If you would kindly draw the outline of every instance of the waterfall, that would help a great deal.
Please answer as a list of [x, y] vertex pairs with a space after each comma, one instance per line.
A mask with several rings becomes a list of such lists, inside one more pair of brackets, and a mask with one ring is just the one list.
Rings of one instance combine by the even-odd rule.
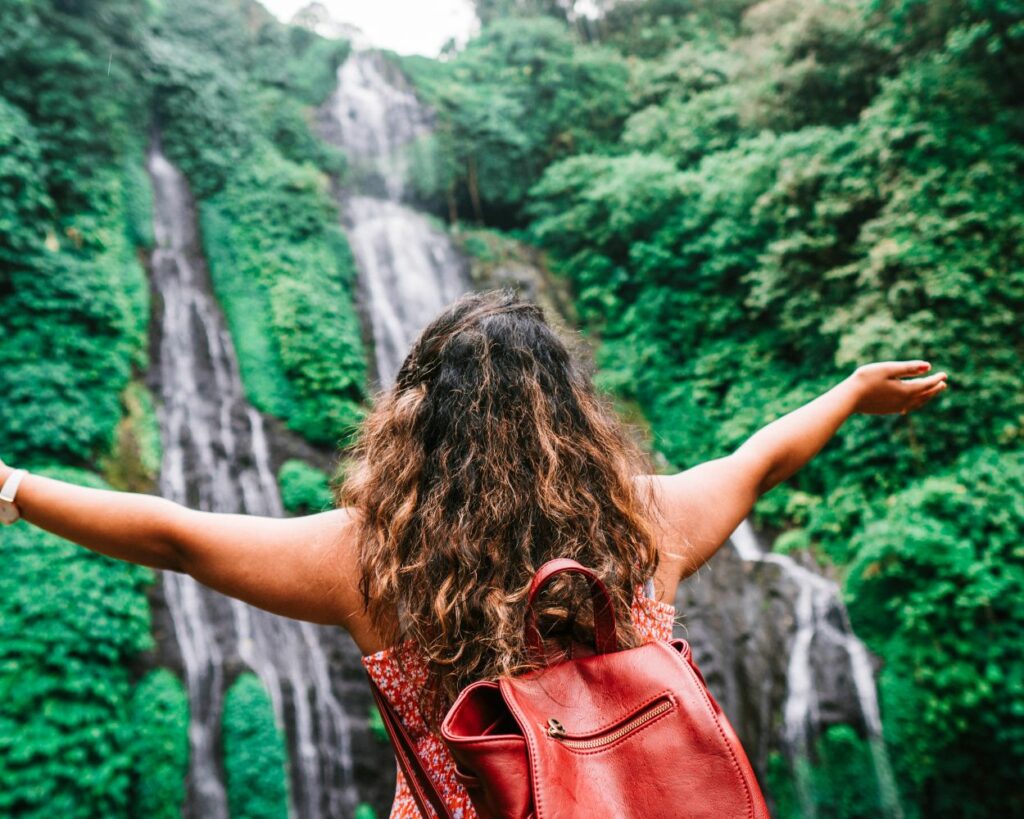
[[[798, 761], [809, 757], [811, 741], [821, 727], [815, 683], [815, 650], [826, 644], [838, 647], [846, 658], [855, 690], [860, 714], [867, 732], [878, 785], [883, 815], [892, 819], [901, 819], [902, 815], [892, 770], [885, 748], [873, 672], [866, 648], [854, 634], [837, 584], [799, 565], [789, 556], [767, 551], [763, 548], [749, 521], [744, 519], [729, 539], [743, 560], [776, 564], [798, 589], [793, 606], [795, 628], [786, 669], [786, 697], [783, 709], [783, 734], [787, 748]], [[799, 763], [795, 767], [797, 791], [804, 819], [812, 819], [816, 814], [806, 767]]]
[[351, 183], [341, 194], [343, 221], [358, 269], [362, 304], [372, 332], [377, 379], [383, 387], [391, 383], [418, 332], [449, 303], [470, 288], [465, 262], [443, 228], [405, 203], [410, 157], [432, 130], [432, 116], [403, 79], [379, 53], [357, 49], [338, 70], [338, 87], [321, 112], [325, 137], [345, 151]]
[[[351, 816], [358, 801], [354, 779], [349, 719], [331, 684], [329, 654], [341, 631], [274, 615], [203, 587], [188, 575], [167, 571], [161, 573], [166, 601], [181, 656], [190, 703], [188, 800], [185, 815], [191, 819], [228, 819], [220, 743], [220, 730], [225, 684], [244, 666], [257, 673], [269, 694], [277, 723], [289, 748], [289, 815], [304, 818]], [[154, 143], [146, 160], [153, 187], [156, 246], [151, 259], [151, 274], [160, 307], [158, 345], [154, 352], [159, 380], [159, 412], [164, 452], [159, 481], [160, 494], [169, 499], [204, 511], [277, 516], [283, 514], [263, 420], [245, 399], [235, 352], [222, 315], [213, 297], [197, 235], [195, 205], [185, 180]]]

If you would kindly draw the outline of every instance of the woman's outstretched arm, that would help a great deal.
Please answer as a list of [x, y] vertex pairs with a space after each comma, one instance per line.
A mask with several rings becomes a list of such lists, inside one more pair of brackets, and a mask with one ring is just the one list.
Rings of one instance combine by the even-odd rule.
[[878, 414], [907, 413], [919, 408], [946, 389], [946, 372], [923, 377], [931, 367], [924, 361], [877, 362], [865, 365], [824, 394], [762, 428], [741, 445], [734, 453], [673, 475], [657, 476], [654, 481], [663, 508], [668, 542], [679, 543], [678, 531], [685, 539], [685, 546], [667, 557], [677, 568], [681, 580], [710, 558], [749, 513], [759, 496], [795, 473], [817, 454], [850, 415], [855, 413]]
[[[351, 613], [360, 606], [354, 578], [350, 576], [357, 563], [352, 555], [351, 518], [348, 510], [340, 509], [302, 517], [279, 519], [266, 517], [200, 512], [151, 495], [88, 488], [30, 473], [18, 490], [17, 505], [24, 520], [96, 552], [133, 563], [189, 574], [203, 584], [267, 610], [290, 617], [323, 624], [346, 625]], [[0, 462], [0, 486], [13, 469]]]
[[769, 424], [750, 437], [734, 454], [735, 461], [742, 463], [759, 482], [754, 489], [759, 496], [794, 474], [818, 453], [849, 416], [855, 413], [872, 414], [905, 414], [918, 408], [945, 389], [947, 375], [943, 372], [921, 378], [910, 378], [923, 375], [931, 367], [925, 361], [883, 362], [866, 365], [832, 389], [806, 404]]

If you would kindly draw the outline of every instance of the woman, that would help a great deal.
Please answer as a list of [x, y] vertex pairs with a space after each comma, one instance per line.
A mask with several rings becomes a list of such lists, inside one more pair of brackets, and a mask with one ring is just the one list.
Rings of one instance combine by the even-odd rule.
[[[672, 475], [651, 475], [638, 450], [594, 392], [588, 376], [535, 306], [503, 291], [462, 297], [424, 330], [401, 367], [394, 387], [380, 395], [361, 433], [337, 509], [300, 518], [272, 519], [194, 511], [156, 497], [84, 488], [31, 474], [24, 476], [14, 502], [24, 519], [108, 556], [190, 575], [205, 585], [281, 615], [346, 628], [360, 648], [367, 669], [400, 714], [452, 812], [475, 815], [436, 733], [439, 720], [459, 689], [477, 679], [520, 673], [530, 667], [522, 638], [526, 589], [537, 566], [553, 556], [569, 556], [598, 571], [620, 611], [632, 613], [619, 636], [623, 646], [670, 636], [677, 585], [717, 551], [762, 494], [807, 464], [852, 413], [905, 413], [920, 407], [947, 387], [944, 372], [921, 378], [930, 366], [922, 361], [869, 363], [813, 401], [764, 427], [731, 454]], [[579, 637], [588, 631], [582, 586], [562, 578], [546, 592], [541, 624], [551, 637]], [[419, 816], [401, 775], [392, 817]], [[0, 463], [0, 486], [14, 470]]]

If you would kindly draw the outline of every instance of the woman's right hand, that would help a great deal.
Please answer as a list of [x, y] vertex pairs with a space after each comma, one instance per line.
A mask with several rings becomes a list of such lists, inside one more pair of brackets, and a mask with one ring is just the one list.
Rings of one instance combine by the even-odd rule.
[[947, 388], [947, 375], [944, 371], [920, 378], [932, 368], [927, 361], [873, 362], [859, 367], [850, 378], [857, 395], [854, 411], [863, 414], [905, 414], [919, 408], [942, 392]]

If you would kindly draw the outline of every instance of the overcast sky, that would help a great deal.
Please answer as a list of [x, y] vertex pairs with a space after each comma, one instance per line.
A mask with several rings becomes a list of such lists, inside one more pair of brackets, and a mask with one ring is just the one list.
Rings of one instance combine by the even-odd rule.
[[[434, 58], [449, 38], [455, 37], [458, 42], [463, 43], [476, 25], [476, 18], [470, 0], [320, 0], [336, 21], [357, 26], [364, 32], [371, 45], [396, 51], [403, 54], [420, 54]], [[295, 12], [308, 4], [309, 0], [259, 0], [262, 4], [283, 21], [287, 22]]]

